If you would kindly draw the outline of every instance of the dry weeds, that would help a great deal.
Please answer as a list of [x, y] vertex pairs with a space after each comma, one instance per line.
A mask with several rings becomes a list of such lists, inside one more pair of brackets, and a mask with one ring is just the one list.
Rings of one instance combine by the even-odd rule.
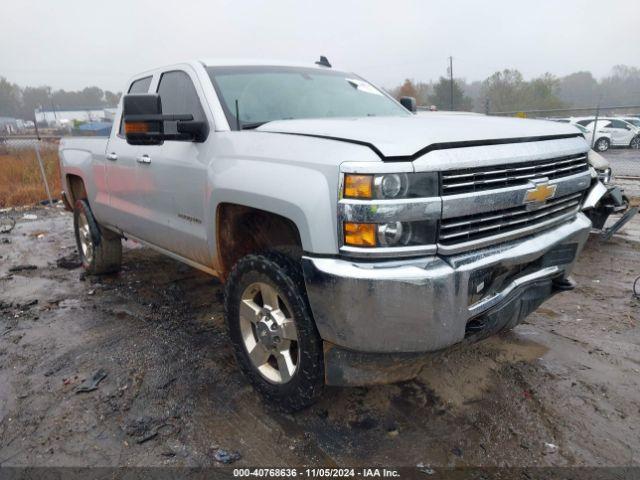
[[[33, 146], [26, 146], [22, 148], [4, 148], [0, 147], [0, 208], [32, 204], [47, 199], [46, 190], [44, 186], [41, 173]], [[57, 149], [50, 145], [41, 147], [41, 155], [52, 196], [57, 199], [61, 190], [60, 173], [57, 153]]]

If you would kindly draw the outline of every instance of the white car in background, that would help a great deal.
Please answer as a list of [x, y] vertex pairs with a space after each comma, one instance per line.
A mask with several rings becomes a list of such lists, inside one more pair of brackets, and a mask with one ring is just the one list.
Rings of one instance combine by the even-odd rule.
[[593, 134], [593, 130], [583, 126], [579, 124], [572, 124], [581, 131], [587, 141], [591, 145], [593, 149], [599, 152], [603, 152], [607, 151], [610, 147], [612, 143], [612, 137], [610, 133], [602, 130], [597, 130], [594, 138]]
[[615, 117], [633, 125], [634, 126], [640, 129], [640, 118], [631, 116], [629, 117], [625, 116], [621, 116], [619, 117]]
[[582, 125], [592, 131], [596, 126], [596, 130], [611, 134], [611, 146], [615, 146], [628, 147], [636, 149], [640, 149], [640, 128], [622, 119], [609, 117], [603, 117], [598, 119], [597, 125], [593, 125], [597, 122], [592, 120], [585, 125], [582, 121], [575, 123]]

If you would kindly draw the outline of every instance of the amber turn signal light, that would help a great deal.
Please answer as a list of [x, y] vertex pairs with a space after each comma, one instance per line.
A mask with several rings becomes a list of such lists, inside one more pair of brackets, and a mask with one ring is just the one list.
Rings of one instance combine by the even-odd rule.
[[344, 225], [344, 241], [345, 245], [363, 247], [376, 247], [376, 225], [367, 223], [352, 223], [346, 222]]
[[125, 122], [125, 134], [134, 133], [149, 133], [149, 124], [146, 122]]
[[368, 199], [372, 198], [372, 191], [373, 175], [365, 175], [345, 174], [344, 193], [344, 197], [353, 198], [364, 198]]

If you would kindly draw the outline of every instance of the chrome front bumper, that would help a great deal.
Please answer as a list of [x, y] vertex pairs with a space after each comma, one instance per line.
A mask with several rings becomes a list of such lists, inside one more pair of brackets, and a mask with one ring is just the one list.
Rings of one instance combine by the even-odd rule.
[[[549, 286], [530, 303], [536, 306], [555, 292], [551, 285], [567, 278], [589, 234], [592, 222], [580, 212], [574, 219], [537, 235], [467, 253], [449, 256], [432, 256], [423, 258], [372, 262], [303, 256], [303, 269], [309, 300], [319, 333], [324, 340], [342, 349], [358, 352], [377, 353], [411, 353], [436, 351], [460, 342], [473, 334], [474, 320], [507, 314], [512, 317], [504, 322], [519, 323], [531, 310], [524, 307], [500, 308], [507, 304], [514, 305], [514, 297], [519, 302], [528, 289], [545, 285]], [[481, 279], [486, 277], [490, 283], [493, 272], [507, 272], [496, 291]], [[470, 288], [482, 291], [471, 292]]]

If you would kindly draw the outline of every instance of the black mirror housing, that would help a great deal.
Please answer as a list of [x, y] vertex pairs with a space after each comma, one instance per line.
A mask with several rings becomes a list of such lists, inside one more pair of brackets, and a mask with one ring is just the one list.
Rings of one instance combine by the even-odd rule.
[[157, 145], [163, 143], [164, 125], [162, 118], [162, 108], [161, 99], [158, 94], [130, 94], [123, 97], [123, 116], [125, 136], [128, 143], [132, 145]]
[[[160, 145], [166, 140], [173, 140], [202, 142], [206, 140], [209, 132], [208, 123], [200, 121], [194, 121], [191, 114], [178, 115], [162, 113], [162, 103], [159, 94], [130, 94], [123, 97], [123, 116], [125, 136], [128, 143], [132, 145]], [[164, 123], [167, 121], [176, 122], [177, 134], [164, 132]]]
[[415, 113], [417, 110], [417, 103], [415, 97], [404, 96], [400, 98], [400, 103], [408, 110]]
[[204, 142], [207, 137], [209, 132], [209, 128], [207, 123], [202, 121], [178, 121], [177, 124], [177, 132], [186, 136], [191, 140], [195, 142]]

